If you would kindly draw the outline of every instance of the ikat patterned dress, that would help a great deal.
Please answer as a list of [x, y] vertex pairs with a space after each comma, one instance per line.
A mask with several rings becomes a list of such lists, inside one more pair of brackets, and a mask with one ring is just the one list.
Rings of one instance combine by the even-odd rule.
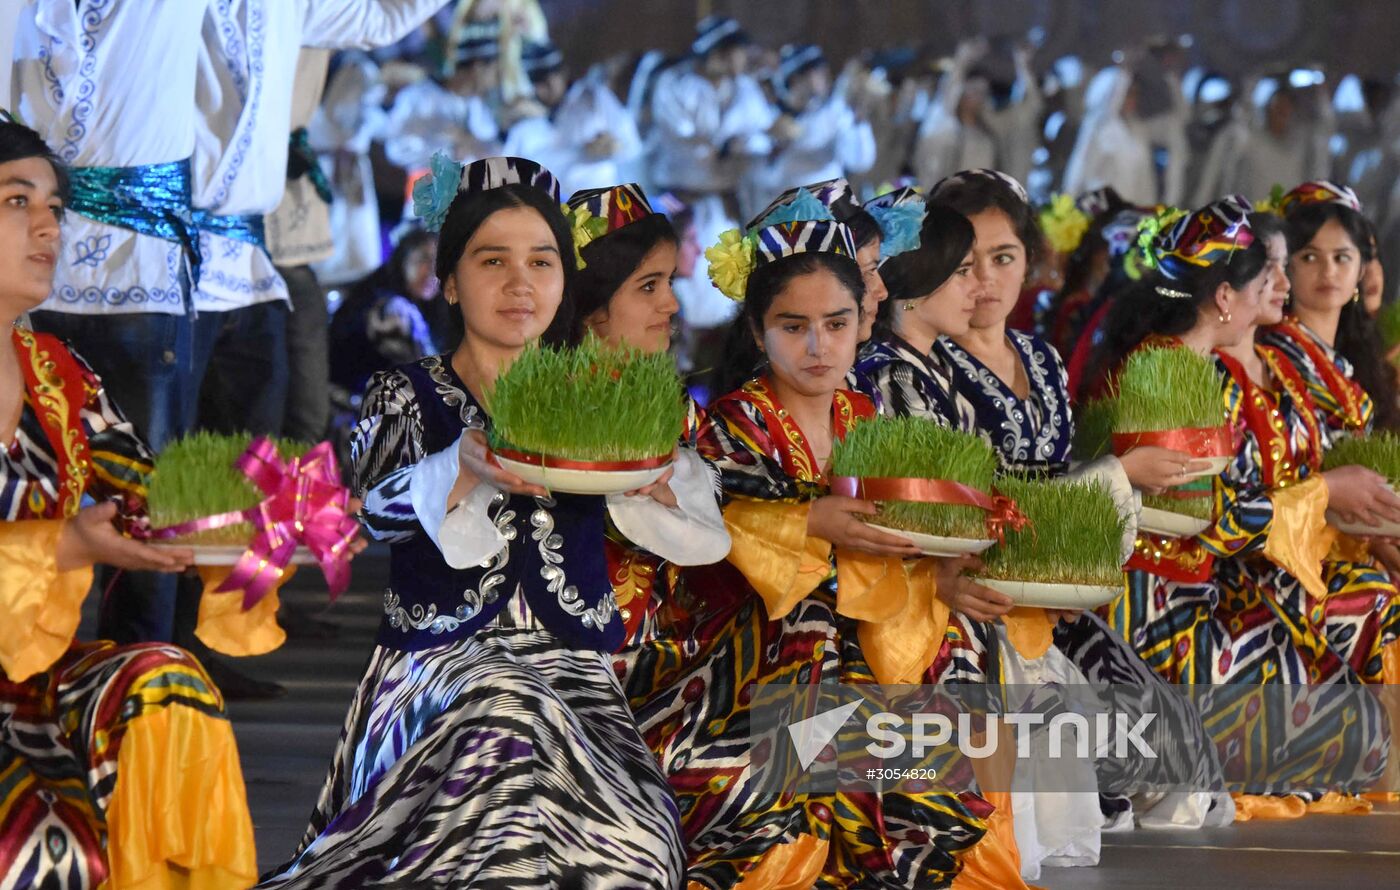
[[[689, 887], [728, 889], [759, 869], [791, 879], [782, 887], [946, 887], [958, 872], [962, 855], [981, 839], [988, 807], [979, 797], [930, 786], [904, 793], [765, 793], [755, 786], [751, 768], [749, 688], [755, 683], [800, 685], [874, 682], [875, 674], [862, 646], [878, 639], [839, 610], [839, 557], [826, 542], [806, 537], [807, 504], [829, 492], [828, 483], [799, 429], [761, 376], [713, 404], [697, 439], [700, 453], [719, 467], [733, 547], [727, 563], [680, 573], [668, 632], [632, 652], [625, 667], [627, 694], [647, 743], [656, 754], [679, 800], [688, 858]], [[835, 393], [832, 410], [834, 433], [841, 437], [857, 420], [875, 414], [869, 399], [845, 390]]]
[[19, 427], [0, 458], [0, 737], [0, 888], [79, 890], [110, 882], [116, 886], [166, 886], [175, 879], [210, 888], [246, 888], [257, 875], [252, 830], [235, 742], [219, 691], [192, 655], [170, 645], [74, 641], [82, 605], [91, 584], [91, 570], [59, 571], [54, 560], [61, 523], [77, 514], [82, 497], [116, 502], [128, 531], [144, 527], [145, 481], [152, 469], [150, 453], [87, 365], [55, 338], [17, 328], [12, 333], [26, 384]]
[[[323, 790], [297, 854], [261, 886], [280, 888], [393, 886], [626, 888], [681, 887], [683, 860], [676, 800], [633, 721], [612, 666], [611, 652], [623, 642], [624, 627], [609, 580], [605, 549], [607, 503], [600, 497], [560, 494], [546, 499], [504, 494], [479, 484], [468, 501], [442, 516], [457, 464], [457, 440], [466, 430], [484, 430], [490, 420], [443, 356], [433, 356], [374, 377], [354, 439], [355, 482], [372, 535], [391, 544], [391, 578], [378, 640], [354, 699]], [[483, 525], [489, 545], [470, 557], [448, 559], [457, 539], [481, 535]]]

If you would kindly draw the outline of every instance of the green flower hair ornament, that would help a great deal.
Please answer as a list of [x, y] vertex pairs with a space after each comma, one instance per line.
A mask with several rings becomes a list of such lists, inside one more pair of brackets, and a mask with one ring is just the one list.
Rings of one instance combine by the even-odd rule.
[[1183, 217], [1187, 215], [1187, 211], [1173, 207], [1164, 207], [1154, 214], [1143, 218], [1138, 224], [1135, 245], [1125, 258], [1125, 271], [1131, 279], [1136, 280], [1148, 271], [1157, 269], [1159, 264], [1155, 243], [1160, 233], [1168, 229]]
[[717, 289], [727, 297], [740, 303], [745, 299], [747, 280], [755, 268], [756, 240], [753, 235], [746, 234], [737, 229], [731, 229], [721, 233], [719, 243], [705, 250], [710, 279]]
[[1067, 255], [1074, 252], [1080, 245], [1091, 224], [1090, 218], [1076, 204], [1072, 196], [1061, 193], [1053, 196], [1048, 204], [1042, 208], [1038, 216], [1039, 224], [1050, 246], [1059, 254]]
[[607, 220], [593, 215], [587, 207], [572, 208], [564, 203], [561, 208], [569, 221], [575, 254], [577, 269], [582, 270], [586, 268], [586, 263], [581, 254], [582, 249], [595, 240], [608, 234]]

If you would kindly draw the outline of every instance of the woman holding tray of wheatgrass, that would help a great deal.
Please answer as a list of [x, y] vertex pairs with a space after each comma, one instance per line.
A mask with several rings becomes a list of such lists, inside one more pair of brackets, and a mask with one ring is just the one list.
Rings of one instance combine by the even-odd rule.
[[[1256, 237], [1244, 199], [1227, 198], [1145, 230], [1143, 263], [1153, 271], [1120, 298], [1109, 318], [1099, 367], [1115, 367], [1141, 342], [1179, 346], [1217, 357], [1225, 373], [1222, 415], [1239, 438], [1232, 463], [1214, 480], [1215, 520], [1202, 534], [1170, 544], [1150, 544], [1135, 554], [1124, 595], [1104, 610], [1109, 622], [1161, 676], [1187, 685], [1272, 683], [1353, 686], [1362, 682], [1348, 649], [1371, 634], [1328, 635], [1324, 600], [1375, 602], [1375, 571], [1327, 563], [1320, 533], [1329, 496], [1353, 510], [1375, 503], [1358, 483], [1360, 468], [1318, 473], [1322, 442], [1306, 388], [1296, 370], [1277, 349], [1264, 348], [1255, 353], [1260, 362], [1239, 360], [1260, 319], [1271, 319], [1281, 291], [1277, 237]], [[1377, 760], [1382, 768], [1387, 734], [1375, 709], [1362, 706], [1348, 751], [1360, 753], [1320, 770], [1321, 752], [1314, 747], [1335, 742], [1328, 729], [1357, 701], [1341, 691], [1331, 712], [1321, 706], [1286, 741], [1270, 740], [1268, 750], [1254, 749], [1257, 732], [1216, 738], [1228, 774], [1233, 762], [1247, 764], [1252, 776], [1266, 769], [1270, 787], [1301, 793], [1292, 800], [1238, 797], [1241, 816], [1301, 815], [1307, 801], [1336, 786], [1363, 787]], [[1382, 629], [1395, 623], [1386, 608], [1374, 615]]]
[[[671, 289], [679, 247], [677, 234], [666, 216], [653, 210], [644, 192], [634, 183], [577, 192], [568, 203], [573, 236], [581, 265], [575, 283], [575, 310], [572, 341], [579, 342], [591, 333], [610, 347], [662, 354], [670, 350], [673, 320], [680, 306]], [[656, 637], [660, 610], [666, 603], [676, 567], [632, 542], [613, 524], [609, 525], [607, 541], [608, 573], [627, 633], [619, 664], [619, 677], [626, 683], [625, 662], [636, 654], [632, 647]], [[680, 443], [675, 462], [677, 476], [689, 480], [682, 489], [706, 500], [688, 505], [690, 514], [712, 525], [712, 534], [701, 540], [717, 546], [711, 553], [697, 553], [691, 562], [715, 562], [728, 550], [728, 535], [724, 533], [712, 467], [695, 453], [694, 442], [702, 412], [687, 394], [684, 429], [677, 431]], [[673, 489], [681, 484], [673, 477]]]
[[[994, 434], [978, 425], [978, 412], [963, 390], [954, 385], [954, 373], [947, 353], [935, 347], [940, 338], [967, 336], [985, 285], [973, 272], [977, 243], [974, 224], [957, 211], [935, 202], [929, 205], [913, 247], [886, 262], [882, 269], [892, 296], [882, 307], [875, 338], [862, 349], [858, 365], [864, 377], [881, 390], [884, 413], [925, 418], [996, 441]], [[1034, 672], [1072, 682], [1094, 682], [1156, 687], [1161, 701], [1179, 704], [1128, 647], [1094, 616], [1026, 608], [1012, 610], [1013, 602], [1003, 594], [956, 575], [967, 562], [952, 561], [937, 593], [952, 609], [951, 622], [959, 630], [925, 676], [925, 682], [1009, 682]], [[1032, 819], [1038, 825], [1053, 825], [1061, 837], [1075, 835], [1066, 826], [1076, 825], [1081, 837], [1097, 839], [1101, 818], [1097, 807], [1049, 809], [1049, 797], [1039, 796], [1035, 803], [1045, 805]], [[1210, 801], [1200, 799], [1179, 813], [1170, 806], [1157, 808], [1145, 822], [1152, 824], [1191, 823], [1203, 818]], [[1141, 459], [1190, 460], [1167, 449], [1146, 448], [1126, 460], [1130, 464]], [[1127, 802], [1118, 797], [1104, 802], [1117, 819], [1130, 819]], [[1185, 749], [1172, 753], [1177, 763], [1193, 762]], [[1032, 875], [1036, 857], [1028, 848], [1022, 852]], [[1204, 781], [1215, 771], [1211, 764], [1203, 764], [1198, 772]], [[1094, 476], [1096, 466], [1078, 468], [1078, 476]], [[1023, 820], [1018, 833], [1029, 837], [1034, 831]], [[1082, 862], [1094, 859], [1081, 849], [1075, 856]], [[1198, 722], [1183, 718], [1177, 726], [1199, 726]], [[1100, 465], [1112, 466], [1121, 462], [1111, 458]]]
[[144, 526], [145, 481], [153, 457], [87, 364], [54, 337], [29, 331], [15, 322], [49, 295], [67, 191], [67, 172], [35, 132], [6, 118], [0, 121], [0, 311], [10, 332], [0, 349], [0, 432], [7, 447], [0, 459], [0, 667], [0, 768], [6, 780], [0, 805], [0, 885], [29, 887], [152, 886], [187, 880], [212, 888], [246, 888], [257, 875], [253, 836], [235, 742], [220, 693], [193, 657], [174, 646], [74, 641], [96, 562], [145, 571], [181, 572], [194, 558], [190, 550], [159, 550], [125, 535]]
[[[867, 527], [857, 516], [876, 512], [871, 503], [829, 494], [828, 463], [835, 443], [859, 420], [875, 414], [869, 400], [842, 387], [854, 357], [860, 317], [861, 280], [849, 231], [820, 206], [797, 208], [779, 208], [755, 230], [729, 232], [707, 253], [712, 281], [743, 307], [731, 330], [727, 358], [728, 392], [712, 405], [699, 435], [699, 452], [718, 466], [725, 497], [724, 517], [734, 543], [725, 564], [682, 572], [681, 584], [694, 595], [685, 633], [653, 647], [633, 666], [628, 688], [651, 692], [632, 698], [638, 722], [680, 798], [690, 886], [712, 888], [743, 886], [947, 886], [983, 833], [984, 802], [939, 788], [901, 793], [768, 793], [759, 788], [750, 758], [750, 706], [745, 690], [755, 683], [917, 682], [918, 669], [899, 676], [879, 646], [868, 660], [861, 646], [868, 632], [898, 634], [884, 607], [898, 600], [910, 608], [932, 609], [932, 560], [903, 563], [920, 555], [908, 540]], [[940, 643], [908, 621], [906, 648], [927, 651]]]
[[[494, 157], [461, 166], [439, 154], [428, 179], [415, 188], [415, 208], [429, 228], [440, 229], [437, 270], [445, 299], [460, 308], [465, 333], [457, 349], [375, 376], [354, 437], [355, 479], [371, 534], [391, 544], [391, 575], [378, 642], [355, 698], [310, 827], [295, 858], [264, 883], [269, 887], [317, 887], [380, 881], [398, 884], [488, 883], [603, 888], [680, 886], [683, 860], [675, 799], [628, 711], [608, 654], [622, 642], [624, 627], [608, 577], [603, 542], [609, 519], [639, 545], [665, 559], [686, 562], [708, 532], [702, 522], [687, 524], [683, 539], [674, 534], [691, 498], [681, 467], [633, 496], [551, 494], [498, 467], [487, 451], [485, 432], [492, 422], [483, 405], [532, 341], [556, 345], [566, 341], [574, 311], [575, 250], [553, 176], [531, 160]], [[708, 477], [702, 495], [715, 507]]]

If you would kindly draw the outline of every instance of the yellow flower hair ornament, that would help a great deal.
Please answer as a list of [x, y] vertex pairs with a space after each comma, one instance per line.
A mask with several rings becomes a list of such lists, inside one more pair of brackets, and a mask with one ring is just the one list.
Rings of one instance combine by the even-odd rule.
[[577, 269], [582, 270], [586, 268], [586, 263], [581, 254], [582, 249], [598, 238], [608, 233], [607, 221], [600, 217], [594, 216], [587, 207], [572, 208], [565, 204], [560, 206], [569, 221], [575, 254]]
[[1057, 253], [1067, 255], [1074, 252], [1082, 242], [1091, 224], [1089, 216], [1080, 209], [1070, 195], [1061, 193], [1053, 196], [1048, 204], [1040, 210], [1038, 219], [1042, 230], [1048, 242]]
[[1265, 213], [1271, 213], [1282, 217], [1282, 207], [1285, 191], [1281, 184], [1275, 182], [1267, 198], [1255, 201], [1253, 206], [1255, 211]]
[[1178, 220], [1187, 215], [1187, 211], [1174, 207], [1164, 206], [1152, 215], [1144, 218], [1138, 222], [1136, 242], [1125, 258], [1125, 271], [1131, 279], [1138, 280], [1143, 274], [1158, 267], [1159, 261], [1155, 242], [1160, 233], [1171, 228]]
[[721, 233], [719, 243], [705, 250], [710, 279], [717, 289], [727, 297], [739, 303], [745, 299], [747, 281], [755, 266], [755, 240], [737, 229], [731, 229]]

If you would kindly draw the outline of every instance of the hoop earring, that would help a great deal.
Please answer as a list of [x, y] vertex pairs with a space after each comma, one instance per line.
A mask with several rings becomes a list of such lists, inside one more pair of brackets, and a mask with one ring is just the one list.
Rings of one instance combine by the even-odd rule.
[[458, 301], [455, 297], [451, 295], [444, 291], [444, 298], [448, 305], [457, 305]]
[[1359, 302], [1361, 298], [1361, 294], [1358, 285], [1358, 288], [1354, 292], [1350, 302], [1355, 303]]
[[1218, 318], [1219, 323], [1224, 324], [1228, 324], [1232, 319], [1232, 313], [1228, 312], [1219, 315]]
[[913, 311], [916, 307], [916, 303], [912, 301], [906, 301], [903, 305], [903, 309], [906, 311]]

